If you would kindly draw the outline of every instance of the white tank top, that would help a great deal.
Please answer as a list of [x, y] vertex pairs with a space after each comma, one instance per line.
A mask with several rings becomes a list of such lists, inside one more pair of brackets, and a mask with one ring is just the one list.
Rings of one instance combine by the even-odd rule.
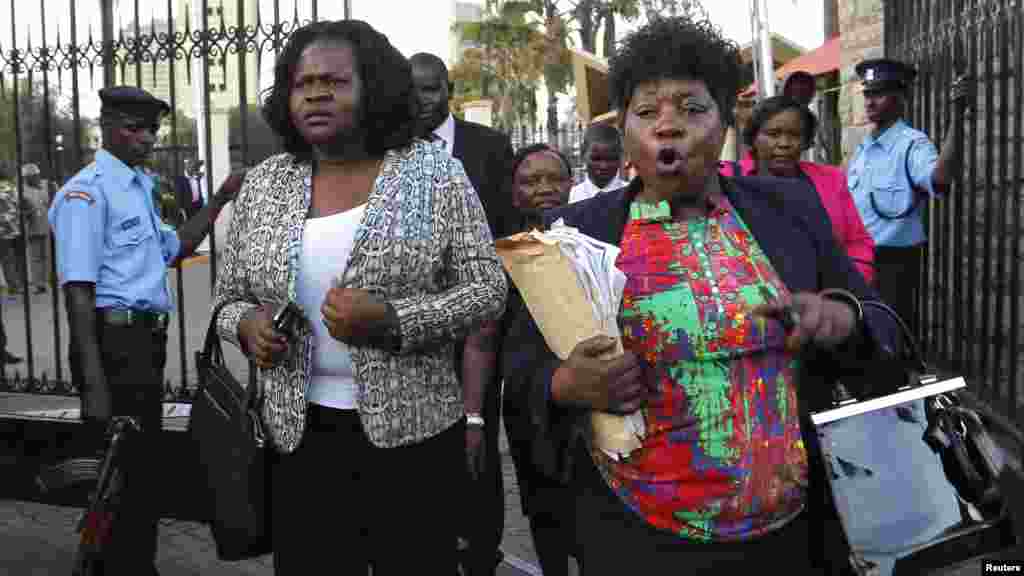
[[366, 205], [361, 205], [347, 211], [324, 217], [307, 219], [304, 230], [297, 282], [297, 298], [311, 325], [314, 337], [311, 380], [307, 392], [307, 401], [336, 409], [357, 409], [357, 390], [348, 346], [332, 338], [322, 320], [321, 307], [327, 292], [332, 286], [333, 281], [343, 275], [353, 247], [355, 235]]

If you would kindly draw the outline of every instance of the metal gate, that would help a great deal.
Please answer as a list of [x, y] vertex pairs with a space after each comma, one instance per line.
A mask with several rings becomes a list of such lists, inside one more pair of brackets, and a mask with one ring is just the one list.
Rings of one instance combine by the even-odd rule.
[[973, 115], [961, 126], [953, 126], [963, 151], [963, 165], [947, 198], [930, 202], [925, 213], [929, 239], [921, 282], [923, 297], [917, 308], [922, 341], [932, 359], [966, 374], [981, 396], [1016, 420], [1021, 391], [1016, 383], [1024, 365], [1021, 334], [1021, 196], [1024, 185], [1021, 162], [1024, 158], [1024, 116], [1021, 74], [1024, 67], [1024, 8], [1022, 0], [890, 0], [885, 3], [885, 46], [887, 55], [915, 65], [920, 73], [909, 102], [911, 124], [927, 132], [938, 146], [952, 119], [948, 96], [950, 83], [962, 73], [973, 77], [976, 93]]
[[[81, 167], [89, 163], [97, 145], [98, 90], [106, 85], [125, 84], [141, 86], [170, 103], [173, 111], [161, 131], [153, 163], [165, 219], [171, 226], [178, 222], [179, 207], [174, 192], [175, 177], [182, 175], [184, 160], [197, 155], [222, 166], [206, 170], [206, 190], [214, 190], [232, 165], [253, 165], [279, 149], [276, 140], [259, 115], [259, 91], [278, 52], [294, 29], [319, 18], [317, 0], [98, 0], [9, 0], [9, 6], [0, 6], [0, 180], [9, 176], [19, 206], [26, 200], [21, 167], [29, 162], [40, 166], [43, 178], [53, 183], [48, 196]], [[24, 364], [4, 368], [0, 381], [0, 391], [74, 395], [67, 364], [67, 327], [63, 298], [55, 282], [55, 264], [49, 257], [48, 292], [35, 296], [31, 289], [2, 303], [10, 349], [25, 358]], [[202, 275], [201, 290], [195, 290], [196, 271], [179, 266], [171, 275], [176, 302], [170, 338], [166, 400], [187, 400], [191, 392], [190, 357], [206, 328], [209, 308], [196, 302], [208, 302], [216, 267], [216, 248], [209, 250], [209, 284]], [[6, 271], [14, 271], [7, 284], [28, 285], [30, 262], [23, 245], [8, 242]], [[20, 238], [27, 238], [26, 222], [20, 218]]]

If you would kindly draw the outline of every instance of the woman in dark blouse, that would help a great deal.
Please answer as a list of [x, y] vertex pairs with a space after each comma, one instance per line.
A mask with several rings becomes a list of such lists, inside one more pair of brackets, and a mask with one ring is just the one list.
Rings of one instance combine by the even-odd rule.
[[[719, 177], [718, 160], [740, 77], [739, 49], [708, 22], [664, 17], [627, 36], [611, 63], [611, 96], [619, 111], [626, 152], [638, 174], [628, 187], [544, 214], [546, 223], [561, 218], [584, 233], [622, 248], [616, 265], [628, 276], [619, 317], [625, 354], [613, 360], [600, 359], [615, 343], [600, 336], [581, 342], [567, 360], [561, 362], [550, 352], [529, 316], [520, 315], [522, 345], [516, 384], [531, 391], [530, 415], [547, 445], [534, 449], [535, 463], [550, 474], [570, 477], [576, 493], [577, 537], [588, 576], [626, 574], [735, 574], [782, 569], [787, 574], [820, 574], [826, 567], [840, 569], [848, 556], [829, 539], [839, 533], [825, 508], [818, 449], [807, 409], [827, 405], [837, 376], [857, 371], [883, 347], [896, 350], [894, 321], [860, 304], [876, 297], [833, 238], [826, 215], [812, 188], [800, 180]], [[587, 425], [591, 412], [629, 413], [642, 408], [646, 427], [641, 447], [628, 455], [609, 455], [592, 445]]]

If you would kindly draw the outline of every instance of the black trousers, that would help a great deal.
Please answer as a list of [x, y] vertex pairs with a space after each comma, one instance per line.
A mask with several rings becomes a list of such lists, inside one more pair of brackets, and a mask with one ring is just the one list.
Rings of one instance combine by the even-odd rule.
[[700, 543], [681, 540], [673, 534], [653, 528], [631, 510], [610, 490], [584, 449], [579, 449], [575, 459], [575, 482], [578, 488], [576, 509], [578, 542], [583, 552], [583, 576], [619, 576], [623, 574], [671, 574], [675, 576], [733, 574], [765, 574], [777, 572], [789, 575], [811, 576], [822, 572], [812, 568], [808, 547], [809, 524], [805, 512], [777, 531], [752, 541], [733, 543]]
[[541, 568], [545, 576], [568, 576], [569, 557], [576, 554], [574, 505], [576, 496], [573, 488], [545, 475], [534, 463], [533, 454], [536, 431], [535, 425], [530, 421], [528, 399], [524, 391], [506, 388], [503, 409], [505, 426], [512, 458], [515, 468], [523, 514], [529, 518], [531, 535]]
[[[487, 424], [484, 430], [485, 470], [475, 482], [466, 474], [468, 500], [464, 499], [464, 521], [459, 532], [469, 543], [469, 549], [464, 566], [471, 576], [492, 576], [495, 572], [497, 551], [500, 546], [503, 534], [505, 509], [503, 474], [499, 443], [501, 408], [502, 403], [500, 382], [494, 382], [484, 390], [482, 414]], [[462, 469], [467, 469], [464, 463]]]
[[304, 438], [292, 454], [276, 456], [273, 464], [271, 502], [275, 575], [280, 576], [301, 576], [321, 574], [366, 576], [371, 560], [374, 566], [374, 576], [439, 575], [449, 576], [456, 572], [455, 541], [455, 519], [461, 505], [465, 447], [465, 425], [463, 421], [434, 436], [416, 444], [394, 448], [373, 447], [364, 432], [356, 410], [338, 410], [311, 404], [308, 408]]
[[884, 302], [890, 305], [905, 321], [913, 333], [917, 334], [917, 306], [919, 298], [923, 249], [921, 245], [901, 247], [877, 246], [875, 254], [875, 275], [877, 288]]
[[[104, 567], [104, 576], [147, 576], [153, 573], [157, 544], [159, 514], [159, 495], [154, 490], [163, 458], [156, 450], [162, 425], [163, 384], [167, 338], [166, 328], [145, 321], [126, 326], [113, 326], [98, 320], [97, 335], [105, 375], [111, 396], [113, 416], [133, 416], [142, 430], [126, 444], [123, 461], [124, 487], [119, 513], [113, 528]], [[72, 341], [71, 368], [73, 382], [83, 383], [76, 343]], [[105, 431], [93, 429], [88, 431], [99, 439]]]

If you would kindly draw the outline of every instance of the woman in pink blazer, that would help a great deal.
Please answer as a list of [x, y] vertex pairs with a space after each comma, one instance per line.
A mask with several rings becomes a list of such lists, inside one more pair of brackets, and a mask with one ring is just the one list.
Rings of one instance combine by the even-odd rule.
[[[809, 180], [816, 190], [832, 222], [832, 227], [839, 244], [844, 247], [848, 255], [869, 284], [873, 282], [874, 243], [865, 228], [848, 189], [845, 172], [833, 166], [799, 160], [801, 152], [809, 147], [816, 132], [817, 119], [812, 112], [795, 100], [787, 96], [778, 96], [764, 99], [755, 109], [743, 137], [750, 151], [739, 163], [742, 174], [791, 178], [803, 178]], [[722, 165], [721, 173], [730, 177], [734, 169], [727, 163]]]

